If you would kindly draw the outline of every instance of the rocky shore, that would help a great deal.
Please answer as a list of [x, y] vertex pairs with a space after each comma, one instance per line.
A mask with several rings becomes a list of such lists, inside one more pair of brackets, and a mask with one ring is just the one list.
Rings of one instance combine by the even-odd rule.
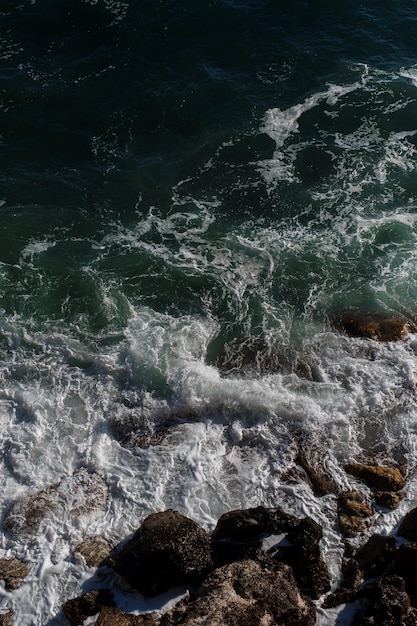
[[[410, 510], [388, 536], [371, 532], [376, 519], [398, 508], [403, 497], [410, 468], [391, 451], [379, 455], [351, 459], [342, 466], [348, 482], [356, 488], [342, 488], [325, 466], [308, 433], [297, 431], [294, 435], [294, 467], [282, 479], [287, 482], [304, 480], [316, 498], [328, 496], [334, 499], [338, 530], [345, 546], [340, 580], [333, 580], [322, 553], [323, 528], [310, 517], [298, 518], [285, 512], [281, 506], [234, 510], [221, 515], [211, 535], [195, 521], [172, 509], [148, 515], [132, 536], [115, 546], [104, 536], [89, 536], [73, 548], [73, 557], [96, 569], [97, 588], [67, 601], [62, 608], [61, 617], [72, 626], [95, 624], [99, 626], [311, 626], [316, 623], [318, 610], [346, 606], [351, 608], [350, 626], [417, 626], [417, 508]], [[29, 537], [37, 532], [43, 520], [51, 515], [76, 517], [105, 510], [107, 502], [107, 485], [99, 475], [80, 468], [75, 474], [12, 503], [3, 521], [3, 529], [12, 536]], [[408, 332], [411, 322], [406, 318], [358, 318], [351, 312], [339, 316], [338, 323], [347, 334], [382, 341], [398, 341]], [[156, 597], [177, 587], [185, 590], [180, 599], [167, 610], [136, 615], [122, 611], [113, 592], [117, 585], [127, 585], [145, 597]], [[0, 577], [7, 593], [18, 589], [29, 573], [29, 566], [15, 555], [0, 557]], [[223, 364], [228, 372], [252, 362], [255, 351], [257, 368], [277, 367], [278, 357], [274, 354], [262, 363], [258, 352], [259, 342], [243, 349], [236, 362], [237, 343], [230, 347]], [[137, 434], [123, 441], [123, 445], [146, 447], [159, 444], [163, 431]], [[14, 622], [12, 611], [0, 614], [0, 626], [11, 626]], [[122, 432], [122, 424], [115, 429]]]

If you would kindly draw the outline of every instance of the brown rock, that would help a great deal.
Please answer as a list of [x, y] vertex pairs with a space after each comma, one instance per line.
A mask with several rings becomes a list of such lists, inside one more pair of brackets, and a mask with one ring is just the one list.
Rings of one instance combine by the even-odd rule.
[[107, 590], [93, 590], [81, 596], [67, 601], [63, 606], [63, 611], [71, 626], [78, 626], [82, 625], [85, 619], [99, 612], [103, 605], [107, 605], [114, 606], [113, 594]]
[[103, 607], [100, 611], [98, 618], [95, 623], [95, 626], [155, 626], [159, 623], [160, 615], [153, 613], [138, 616], [126, 613], [115, 608], [107, 607]]
[[0, 614], [0, 626], [11, 626], [12, 624], [13, 616], [13, 612], [10, 610], [5, 613]]
[[192, 520], [173, 510], [169, 510], [148, 516], [134, 535], [114, 558], [113, 566], [116, 571], [127, 580], [130, 585], [145, 595], [150, 596], [159, 594], [168, 589], [179, 585], [198, 586], [205, 575], [212, 568], [211, 547], [211, 541], [205, 530]]
[[399, 314], [379, 313], [369, 314], [355, 310], [343, 311], [334, 321], [335, 326], [351, 337], [362, 337], [383, 342], [397, 341], [403, 339], [414, 327], [413, 322], [404, 316]]
[[340, 587], [326, 597], [323, 602], [322, 606], [327, 609], [334, 608], [342, 604], [347, 604], [345, 603], [351, 602], [355, 599], [357, 591], [355, 589]]
[[8, 558], [0, 558], [0, 578], [4, 581], [6, 590], [11, 591], [19, 588], [29, 572], [29, 566], [25, 563], [15, 557], [10, 557]]
[[312, 489], [315, 496], [320, 497], [330, 493], [334, 494], [338, 492], [338, 488], [332, 476], [326, 469], [324, 464], [325, 454], [325, 445], [317, 445], [318, 442], [308, 441], [303, 433], [297, 435], [295, 441], [297, 450], [295, 461], [306, 473], [307, 480]]
[[316, 611], [312, 602], [306, 599], [300, 594], [289, 566], [280, 563], [277, 571], [268, 570], [252, 560], [245, 560], [223, 566], [210, 574], [198, 591], [198, 596], [193, 602], [183, 603], [161, 618], [161, 626], [241, 626], [311, 626], [315, 623]]
[[400, 469], [396, 467], [370, 464], [356, 463], [348, 463], [344, 465], [345, 471], [362, 481], [371, 488], [378, 490], [397, 492], [405, 487], [405, 479], [404, 475]]
[[108, 540], [101, 536], [92, 536], [87, 538], [74, 548], [74, 556], [80, 555], [84, 558], [87, 566], [90, 567], [98, 567], [103, 564], [109, 555], [113, 547], [114, 547]]
[[403, 493], [396, 493], [389, 491], [374, 491], [373, 496], [376, 504], [384, 507], [390, 510], [394, 510], [398, 508], [400, 502], [403, 496]]
[[4, 527], [14, 534], [32, 534], [36, 532], [42, 520], [53, 512], [62, 516], [78, 516], [96, 511], [100, 509], [104, 510], [107, 504], [107, 487], [102, 478], [96, 473], [91, 474], [84, 469], [80, 469], [70, 477], [28, 496], [21, 497], [10, 508], [6, 516]]
[[402, 520], [399, 526], [397, 534], [411, 541], [417, 541], [417, 507], [408, 512]]
[[364, 531], [370, 524], [370, 518], [375, 512], [372, 506], [364, 499], [363, 495], [356, 491], [347, 491], [340, 494], [337, 501], [337, 509], [340, 528], [342, 533], [347, 537], [354, 537], [359, 533]]

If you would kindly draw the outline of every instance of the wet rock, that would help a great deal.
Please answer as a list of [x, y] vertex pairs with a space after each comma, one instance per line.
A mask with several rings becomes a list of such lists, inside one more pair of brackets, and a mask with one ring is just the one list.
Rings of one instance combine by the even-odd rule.
[[0, 558], [0, 579], [4, 581], [5, 587], [8, 592], [19, 588], [29, 572], [29, 566], [25, 563], [13, 556], [14, 557]]
[[74, 557], [81, 556], [84, 558], [85, 562], [88, 567], [98, 567], [104, 563], [114, 546], [114, 545], [102, 536], [92, 536], [87, 538], [76, 546], [74, 549]]
[[0, 626], [10, 626], [12, 625], [13, 617], [14, 613], [10, 610], [6, 612], [1, 614], [0, 615]]
[[269, 534], [278, 535], [289, 532], [299, 520], [293, 516], [287, 514], [278, 508], [267, 508], [260, 506], [252, 508], [227, 512], [220, 517], [212, 534], [213, 554], [216, 565], [221, 565], [237, 560], [250, 558], [255, 560], [261, 558], [261, 549], [264, 536]]
[[160, 617], [157, 613], [152, 613], [138, 616], [126, 613], [118, 609], [110, 607], [103, 607], [100, 611], [98, 618], [95, 623], [95, 626], [156, 626], [159, 621]]
[[395, 492], [399, 491], [405, 487], [405, 477], [403, 472], [400, 468], [391, 466], [360, 463], [348, 463], [344, 465], [345, 471], [362, 481], [372, 489]]
[[343, 580], [341, 586], [326, 597], [323, 603], [323, 608], [333, 608], [342, 604], [353, 601], [355, 599], [357, 590], [362, 580], [362, 572], [359, 567], [358, 562], [353, 557], [343, 558], [342, 567]]
[[417, 543], [411, 543], [398, 547], [394, 556], [393, 562], [390, 568], [390, 572], [399, 576], [405, 581], [406, 588], [409, 594], [413, 596], [415, 605], [417, 598]]
[[270, 570], [251, 560], [245, 560], [226, 565], [213, 571], [207, 578], [198, 591], [198, 596], [193, 602], [183, 603], [161, 619], [161, 626], [239, 626], [301, 626], [312, 626], [316, 619], [316, 610], [312, 602], [301, 595], [288, 565], [280, 564], [276, 571]]
[[44, 518], [53, 513], [62, 516], [69, 515], [75, 517], [91, 513], [98, 510], [104, 510], [107, 505], [107, 486], [101, 477], [94, 473], [90, 474], [87, 470], [81, 469], [68, 478], [64, 478], [61, 482], [54, 484], [31, 495], [21, 497], [12, 505], [7, 514], [4, 523], [5, 529], [15, 534], [34, 534]]
[[407, 539], [411, 541], [417, 541], [417, 507], [408, 512], [402, 520], [399, 526], [398, 531], [398, 535]]
[[387, 491], [374, 491], [373, 496], [376, 504], [380, 506], [384, 507], [390, 510], [394, 510], [398, 508], [400, 501], [404, 494]]
[[404, 623], [404, 620], [410, 612], [410, 600], [405, 588], [404, 580], [397, 576], [386, 576], [368, 585], [366, 585], [359, 596], [367, 598], [368, 605], [365, 610], [355, 614], [352, 622], [352, 626], [399, 626]]
[[380, 575], [384, 572], [392, 561], [394, 557], [396, 549], [396, 542], [394, 537], [390, 536], [384, 536], [377, 534], [373, 534], [368, 540], [357, 552], [355, 557], [358, 564], [363, 573], [365, 579]]
[[323, 602], [322, 606], [327, 609], [334, 608], [341, 605], [354, 601], [357, 593], [355, 589], [340, 587], [326, 597]]
[[339, 494], [337, 501], [337, 509], [339, 524], [342, 534], [346, 537], [354, 537], [368, 527], [370, 523], [370, 518], [375, 512], [372, 506], [367, 502], [362, 494], [356, 491], [347, 491]]
[[323, 594], [330, 590], [330, 577], [326, 562], [321, 558], [320, 543], [323, 535], [321, 526], [309, 517], [299, 521], [294, 530], [289, 533], [288, 537], [293, 545], [293, 549], [288, 552], [289, 557], [287, 562], [291, 565], [296, 580], [301, 592], [314, 599], [318, 599]]
[[315, 496], [320, 497], [332, 493], [334, 494], [338, 492], [338, 488], [332, 476], [326, 469], [324, 464], [325, 456], [325, 445], [307, 439], [305, 434], [298, 434], [295, 439], [296, 449], [296, 454], [295, 461], [305, 472], [307, 481], [311, 487]]
[[102, 607], [106, 605], [110, 606], [114, 606], [114, 602], [113, 595], [110, 591], [101, 589], [102, 590], [92, 590], [78, 597], [67, 601], [63, 606], [63, 611], [71, 626], [78, 626], [82, 625], [85, 619], [99, 612]]
[[135, 411], [134, 413], [126, 415], [117, 415], [112, 417], [108, 423], [112, 436], [124, 447], [132, 448], [137, 447], [145, 449], [160, 444], [168, 433], [168, 429], [161, 424], [157, 431], [155, 425], [150, 421], [148, 417], [143, 415], [139, 412]]
[[117, 572], [126, 579], [131, 586], [147, 596], [153, 596], [178, 585], [195, 586], [199, 585], [206, 573], [212, 568], [211, 541], [205, 530], [192, 520], [173, 510], [169, 510], [148, 516], [134, 535], [114, 558], [112, 565]]
[[412, 330], [414, 331], [414, 323], [409, 319], [401, 314], [379, 313], [367, 313], [354, 310], [348, 310], [340, 313], [333, 321], [336, 328], [345, 332], [348, 336], [368, 338], [377, 341], [385, 342], [398, 341], [402, 339]]

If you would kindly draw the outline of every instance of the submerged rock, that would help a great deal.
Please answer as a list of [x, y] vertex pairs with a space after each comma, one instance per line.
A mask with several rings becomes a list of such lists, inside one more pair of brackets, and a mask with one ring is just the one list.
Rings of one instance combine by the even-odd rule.
[[325, 444], [317, 445], [317, 442], [309, 441], [304, 433], [299, 433], [296, 437], [295, 441], [296, 447], [296, 454], [295, 461], [304, 471], [306, 475], [307, 481], [311, 487], [315, 496], [320, 497], [331, 493], [336, 494], [338, 490], [336, 483], [331, 474], [327, 471], [323, 462], [325, 453]]
[[228, 376], [245, 376], [252, 377], [279, 372], [281, 369], [280, 356], [274, 346], [270, 344], [264, 336], [259, 335], [245, 338], [246, 339], [235, 339], [224, 345], [223, 349], [216, 359], [215, 364], [222, 374]]
[[114, 558], [112, 565], [117, 572], [126, 579], [131, 586], [147, 596], [157, 595], [170, 588], [180, 585], [184, 585], [193, 587], [198, 586], [203, 578], [212, 567], [211, 546], [211, 541], [205, 530], [194, 521], [173, 510], [169, 510], [149, 515], [134, 535]]
[[98, 510], [104, 510], [107, 505], [107, 499], [108, 493], [107, 486], [99, 474], [91, 473], [84, 469], [75, 472], [71, 477], [65, 478], [60, 482], [47, 487], [31, 495], [21, 497], [12, 505], [7, 514], [4, 523], [5, 529], [15, 534], [32, 534], [36, 532], [42, 520], [53, 512], [62, 516], [69, 515], [75, 517], [91, 513]]
[[415, 324], [408, 318], [400, 314], [392, 314], [383, 312], [375, 313], [368, 313], [355, 310], [348, 310], [340, 313], [333, 321], [334, 325], [351, 337], [362, 337], [384, 342], [388, 342], [401, 340], [412, 330], [414, 330]]
[[281, 563], [276, 570], [270, 570], [251, 560], [244, 560], [229, 564], [217, 569], [210, 574], [199, 589], [195, 600], [177, 607], [161, 618], [161, 626], [255, 626], [312, 626], [316, 620], [316, 610], [312, 602], [301, 595], [289, 567]]
[[29, 572], [29, 567], [27, 564], [13, 556], [14, 557], [0, 558], [0, 579], [4, 581], [6, 590], [9, 591], [15, 590], [19, 588]]
[[94, 615], [99, 612], [103, 605], [107, 605], [114, 606], [114, 601], [113, 594], [107, 590], [99, 589], [101, 590], [92, 590], [76, 598], [67, 601], [63, 606], [63, 611], [71, 626], [78, 626], [82, 625], [86, 618]]

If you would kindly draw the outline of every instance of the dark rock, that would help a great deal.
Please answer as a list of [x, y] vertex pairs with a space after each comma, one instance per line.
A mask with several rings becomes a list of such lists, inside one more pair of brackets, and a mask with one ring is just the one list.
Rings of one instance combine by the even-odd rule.
[[295, 441], [297, 451], [295, 461], [306, 473], [307, 481], [310, 485], [315, 496], [318, 497], [332, 493], [334, 494], [338, 492], [338, 488], [333, 478], [330, 473], [326, 471], [324, 464], [325, 452], [324, 454], [325, 445], [317, 445], [317, 442], [307, 441], [305, 434], [298, 434]]
[[67, 601], [63, 606], [63, 611], [71, 626], [78, 626], [82, 625], [85, 619], [99, 612], [102, 606], [114, 606], [113, 594], [110, 591], [101, 589], [102, 590], [92, 590], [81, 596]]
[[281, 370], [280, 356], [274, 346], [269, 343], [265, 337], [261, 336], [255, 336], [244, 339], [237, 339], [225, 344], [222, 351], [216, 359], [215, 364], [221, 373], [228, 376], [248, 376], [248, 377], [261, 376], [270, 373], [275, 373]]
[[344, 536], [349, 537], [354, 537], [368, 527], [370, 523], [370, 518], [375, 512], [372, 506], [364, 499], [363, 495], [356, 491], [348, 491], [340, 493], [337, 502], [337, 509], [340, 529]]
[[118, 609], [109, 607], [103, 607], [100, 611], [98, 618], [95, 623], [95, 626], [156, 626], [159, 621], [160, 617], [157, 613], [152, 613], [138, 616], [126, 613]]
[[399, 468], [391, 466], [385, 466], [373, 464], [355, 463], [348, 463], [344, 465], [345, 471], [362, 481], [372, 489], [387, 491], [397, 492], [404, 488], [405, 484], [405, 477], [403, 473]]
[[0, 626], [10, 626], [12, 625], [13, 617], [14, 613], [10, 610], [5, 613], [0, 614]]
[[415, 326], [413, 322], [403, 315], [384, 313], [383, 312], [370, 314], [354, 310], [350, 310], [341, 312], [338, 317], [333, 320], [336, 328], [344, 331], [348, 336], [355, 337], [361, 337], [383, 342], [397, 341], [403, 339]]
[[291, 568], [281, 563], [276, 571], [266, 569], [254, 561], [246, 560], [229, 564], [217, 569], [209, 575], [198, 591], [198, 596], [193, 602], [183, 603], [161, 618], [161, 626], [297, 626], [312, 626], [316, 619], [316, 610], [312, 602], [301, 595], [291, 572]]
[[399, 576], [405, 581], [407, 592], [417, 600], [417, 543], [409, 543], [411, 544], [402, 545], [396, 550], [390, 572]]
[[310, 597], [316, 599], [330, 590], [330, 575], [326, 564], [322, 558], [319, 544], [323, 534], [321, 526], [308, 517], [299, 521], [295, 528], [289, 533], [288, 537], [293, 545], [293, 549], [288, 552], [288, 562], [291, 566], [296, 580], [301, 592]]
[[386, 576], [370, 584], [365, 586], [361, 592], [360, 596], [367, 598], [368, 607], [355, 615], [352, 622], [352, 626], [383, 626], [401, 626], [405, 617], [409, 614], [410, 608], [410, 600], [405, 588], [404, 581], [398, 576]]
[[398, 530], [398, 535], [399, 535], [411, 541], [417, 541], [417, 508], [414, 508], [405, 515], [400, 524]]
[[74, 556], [81, 555], [84, 559], [88, 567], [99, 567], [104, 563], [114, 546], [108, 540], [101, 536], [92, 536], [87, 538], [74, 548]]
[[327, 609], [334, 608], [342, 604], [347, 604], [345, 603], [351, 602], [355, 599], [357, 592], [355, 589], [340, 587], [326, 597], [323, 602], [322, 606]]
[[15, 557], [10, 557], [8, 558], [0, 558], [0, 579], [4, 581], [6, 590], [11, 591], [19, 588], [29, 572], [29, 566], [25, 563]]
[[342, 568], [343, 579], [340, 587], [326, 597], [323, 603], [323, 608], [332, 608], [344, 603], [350, 602], [354, 600], [363, 576], [356, 559], [349, 557], [343, 559]]
[[374, 534], [368, 540], [357, 552], [355, 557], [360, 568], [363, 572], [365, 579], [382, 574], [392, 561], [396, 550], [396, 542], [394, 537], [390, 537]]
[[76, 516], [84, 515], [100, 509], [104, 510], [107, 505], [107, 487], [100, 475], [93, 473], [91, 474], [82, 468], [70, 477], [28, 496], [21, 497], [12, 505], [7, 514], [4, 523], [4, 527], [14, 534], [32, 534], [36, 532], [42, 520], [53, 512], [63, 517], [67, 515]]
[[157, 595], [168, 589], [179, 585], [198, 586], [203, 578], [212, 567], [211, 548], [211, 541], [205, 530], [192, 520], [173, 510], [169, 510], [153, 514], [147, 517], [131, 539], [125, 545], [115, 557], [112, 565], [117, 572], [127, 580], [130, 585], [147, 596]]

